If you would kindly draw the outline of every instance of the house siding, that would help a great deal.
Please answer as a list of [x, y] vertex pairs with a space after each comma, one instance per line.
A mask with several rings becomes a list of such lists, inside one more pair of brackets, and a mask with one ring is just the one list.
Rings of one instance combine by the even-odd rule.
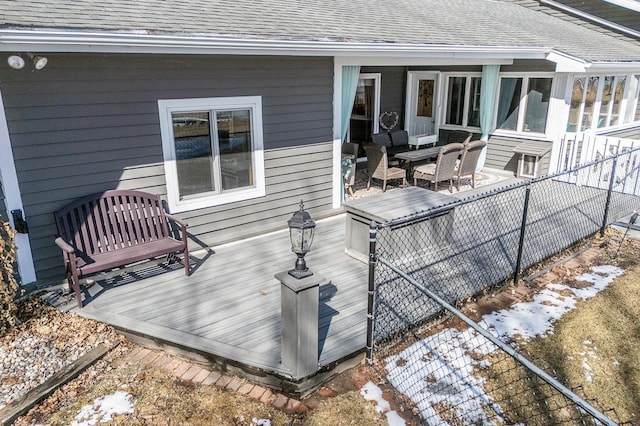
[[50, 54], [48, 67], [40, 71], [14, 70], [4, 67], [0, 72], [5, 108], [25, 212], [29, 218], [30, 240], [38, 279], [58, 278], [63, 274], [60, 250], [53, 244], [55, 229], [53, 212], [81, 196], [109, 189], [136, 189], [166, 195], [166, 189], [157, 100], [233, 96], [262, 96], [266, 186], [265, 197], [182, 213], [178, 215], [188, 222], [192, 249], [205, 245], [212, 246], [284, 226], [302, 198], [314, 218], [332, 213], [332, 127], [333, 62], [331, 58], [211, 56], [65, 55]]
[[[399, 113], [399, 119], [396, 129], [402, 129], [404, 124], [404, 117], [403, 113], [405, 104], [406, 84], [406, 67], [361, 67], [361, 73], [381, 73], [381, 99], [380, 112], [395, 112]], [[384, 131], [384, 129], [379, 130]]]
[[543, 141], [525, 139], [521, 138], [512, 138], [499, 135], [492, 135], [489, 139], [487, 147], [487, 154], [485, 167], [513, 172], [517, 173], [518, 162], [521, 156], [512, 150], [517, 146], [524, 142], [531, 142], [535, 144], [548, 144], [549, 152], [542, 157], [539, 164], [538, 175], [544, 175], [548, 173], [550, 160], [551, 148], [552, 143]]
[[640, 125], [631, 128], [627, 128], [619, 130], [615, 130], [602, 133], [603, 135], [622, 138], [640, 140]]

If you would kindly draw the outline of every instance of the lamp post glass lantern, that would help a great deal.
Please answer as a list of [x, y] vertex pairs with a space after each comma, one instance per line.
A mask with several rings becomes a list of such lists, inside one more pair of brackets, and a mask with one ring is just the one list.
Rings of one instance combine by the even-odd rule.
[[295, 269], [287, 271], [290, 275], [298, 279], [314, 275], [307, 267], [304, 257], [310, 250], [313, 239], [316, 224], [309, 214], [304, 209], [303, 201], [301, 199], [300, 206], [300, 210], [295, 212], [292, 217], [288, 221], [292, 250], [298, 257], [295, 263]]

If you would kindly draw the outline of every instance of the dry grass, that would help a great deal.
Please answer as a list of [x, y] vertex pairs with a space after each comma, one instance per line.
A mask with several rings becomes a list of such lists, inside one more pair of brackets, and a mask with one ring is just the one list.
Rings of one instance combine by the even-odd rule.
[[578, 308], [568, 313], [556, 324], [553, 335], [532, 340], [521, 349], [533, 358], [545, 359], [553, 368], [560, 379], [574, 386], [583, 386], [585, 396], [597, 397], [600, 406], [605, 409], [613, 407], [621, 421], [631, 420], [635, 423], [640, 417], [640, 317], [640, 266], [634, 266], [597, 296], [580, 304]]
[[[623, 245], [623, 250], [617, 251], [617, 246], [606, 248], [596, 263], [615, 264], [626, 268], [625, 274], [619, 277], [606, 289], [593, 298], [578, 303], [576, 308], [563, 316], [555, 325], [553, 334], [519, 343], [520, 352], [550, 374], [569, 387], [575, 389], [577, 394], [608, 415], [615, 421], [637, 423], [640, 416], [640, 313], [640, 264], [640, 243], [630, 242]], [[518, 422], [525, 421], [529, 425], [543, 425], [563, 423], [578, 423], [581, 415], [568, 400], [539, 379], [534, 377], [506, 354], [492, 354], [491, 367], [479, 373], [488, 379], [484, 388], [509, 416], [510, 421]], [[570, 278], [564, 281], [568, 285], [580, 284]]]
[[152, 369], [141, 369], [131, 366], [123, 366], [102, 374], [90, 388], [80, 392], [70, 405], [53, 414], [45, 423], [53, 425], [67, 425], [72, 423], [75, 417], [84, 405], [91, 405], [95, 399], [120, 391], [125, 391], [132, 395], [134, 406], [134, 415], [115, 415], [111, 423], [125, 426], [148, 425], [250, 425], [253, 419], [269, 419], [274, 426], [291, 424], [287, 415], [270, 406], [253, 401], [234, 392], [222, 390], [213, 386], [195, 385], [188, 382], [181, 381]]
[[350, 425], [358, 426], [383, 425], [387, 424], [383, 414], [377, 413], [373, 404], [368, 402], [363, 403], [364, 400], [358, 391], [351, 391], [332, 398], [323, 402], [310, 413], [305, 420], [304, 424], [310, 426], [327, 426]]
[[298, 426], [353, 425], [357, 426], [386, 425], [385, 415], [376, 412], [374, 403], [364, 399], [357, 390], [346, 391], [326, 399], [305, 415], [288, 415], [268, 404], [261, 403], [235, 392], [222, 389], [213, 385], [205, 385], [182, 381], [151, 367], [141, 367], [136, 364], [110, 364], [119, 355], [111, 354], [112, 360], [108, 360], [101, 366], [89, 370], [56, 392], [44, 402], [17, 421], [16, 425], [46, 424], [54, 426], [72, 424], [83, 406], [93, 405], [96, 399], [122, 391], [130, 394], [134, 410], [133, 414], [114, 415], [112, 420], [101, 424], [115, 424], [123, 426], [156, 425], [190, 425], [251, 426], [259, 424], [256, 420], [268, 420], [268, 424], [274, 426]]
[[[582, 387], [580, 395], [598, 399], [596, 407], [602, 409], [615, 408], [615, 414], [607, 413], [615, 420], [637, 423], [640, 415], [640, 280], [640, 242], [627, 241], [619, 252], [616, 246], [606, 247], [597, 263], [616, 264], [628, 271], [594, 298], [578, 303], [577, 308], [564, 316], [555, 326], [554, 334], [519, 344], [521, 352], [571, 387]], [[36, 410], [15, 424], [33, 424], [70, 425], [82, 406], [93, 403], [94, 399], [119, 391], [129, 392], [135, 401], [134, 414], [117, 416], [109, 424], [130, 425], [251, 425], [253, 419], [269, 419], [271, 425], [385, 425], [384, 415], [376, 412], [373, 403], [365, 401], [359, 394], [356, 386], [325, 399], [304, 416], [288, 416], [269, 405], [261, 404], [237, 393], [223, 390], [213, 386], [196, 385], [181, 381], [152, 369], [121, 365], [85, 373], [56, 393]], [[556, 391], [530, 374], [507, 355], [493, 353], [490, 357], [491, 366], [477, 373], [486, 378], [484, 388], [508, 415], [509, 423], [525, 422], [529, 425], [576, 424], [581, 414]], [[565, 283], [576, 283], [568, 273]], [[457, 418], [449, 418], [451, 424], [461, 424]]]

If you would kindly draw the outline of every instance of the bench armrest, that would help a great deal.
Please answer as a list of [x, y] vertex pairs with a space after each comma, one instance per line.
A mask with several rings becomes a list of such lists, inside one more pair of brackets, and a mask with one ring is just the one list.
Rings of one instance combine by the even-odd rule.
[[180, 219], [175, 216], [171, 215], [172, 214], [165, 213], [165, 217], [169, 218], [168, 219], [173, 221], [177, 223], [183, 227], [185, 228], [189, 225], [187, 223]]
[[61, 237], [57, 237], [55, 240], [56, 245], [68, 254], [73, 254], [76, 250], [70, 245]]

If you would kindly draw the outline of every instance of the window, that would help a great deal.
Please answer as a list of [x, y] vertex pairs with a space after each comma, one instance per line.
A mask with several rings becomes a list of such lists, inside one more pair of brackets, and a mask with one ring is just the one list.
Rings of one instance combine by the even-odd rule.
[[549, 103], [551, 95], [552, 77], [545, 77], [515, 76], [517, 77], [501, 77], [497, 111], [497, 129], [521, 132], [545, 134]]
[[570, 105], [569, 121], [567, 125], [567, 131], [571, 132], [580, 131], [619, 125], [636, 121], [636, 113], [638, 100], [640, 75], [598, 75], [596, 76], [579, 76], [574, 79]]
[[262, 130], [261, 97], [237, 97], [233, 98], [211, 98], [158, 101], [167, 185], [167, 197], [171, 212], [183, 211], [219, 205], [266, 195], [265, 187]]
[[528, 83], [526, 99], [526, 107], [524, 121], [524, 126], [523, 130], [527, 132], [544, 133], [546, 129], [546, 122], [551, 92], [552, 78], [530, 78]]
[[368, 73], [366, 74], [360, 74], [356, 90], [353, 107], [350, 119], [349, 132], [349, 141], [361, 144], [371, 140], [371, 135], [378, 132], [378, 118], [380, 114], [379, 108], [380, 88], [380, 74], [374, 73]]
[[480, 103], [480, 89], [481, 77], [468, 75], [466, 76], [449, 76], [447, 84], [447, 93], [445, 115], [445, 124], [467, 127], [480, 127], [480, 119], [479, 115]]

